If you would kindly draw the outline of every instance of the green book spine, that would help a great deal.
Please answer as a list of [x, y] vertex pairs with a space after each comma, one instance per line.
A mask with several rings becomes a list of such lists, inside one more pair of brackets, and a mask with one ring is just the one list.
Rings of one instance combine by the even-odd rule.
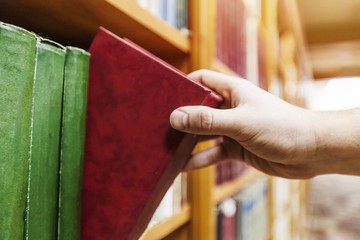
[[28, 194], [28, 203], [26, 219], [26, 239], [37, 240], [56, 239], [57, 233], [58, 196], [60, 139], [62, 101], [63, 81], [66, 48], [47, 40], [39, 39], [37, 43], [36, 63], [35, 74], [33, 108], [32, 150], [31, 155], [29, 179]]
[[68, 47], [66, 56], [63, 101], [63, 112], [62, 125], [61, 148], [60, 173], [59, 219], [58, 234], [58, 239], [63, 240], [76, 240], [80, 239], [81, 198], [83, 163], [83, 156], [85, 137], [87, 97], [89, 66], [89, 54], [80, 49]]
[[24, 231], [24, 216], [26, 205], [26, 199], [28, 171], [30, 157], [31, 125], [34, 71], [36, 47], [36, 37], [35, 35], [20, 28], [0, 22], [0, 116], [0, 219], [0, 240], [14, 240], [23, 239]]

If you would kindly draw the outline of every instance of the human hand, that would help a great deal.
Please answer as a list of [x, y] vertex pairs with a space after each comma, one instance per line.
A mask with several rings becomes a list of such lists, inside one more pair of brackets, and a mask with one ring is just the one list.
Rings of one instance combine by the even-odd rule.
[[[282, 177], [299, 179], [312, 177], [316, 175], [328, 173], [349, 173], [349, 169], [344, 167], [340, 161], [342, 156], [340, 153], [329, 158], [328, 146], [334, 146], [336, 140], [326, 133], [332, 126], [323, 123], [327, 118], [326, 114], [311, 111], [294, 106], [257, 87], [248, 81], [243, 79], [232, 77], [206, 70], [201, 70], [191, 73], [189, 77], [212, 89], [224, 97], [224, 102], [221, 109], [215, 109], [203, 106], [185, 106], [177, 109], [170, 115], [170, 123], [176, 129], [184, 132], [202, 135], [215, 135], [224, 136], [221, 144], [192, 156], [186, 168], [191, 169], [203, 167], [221, 161], [237, 159], [244, 162], [268, 174]], [[358, 170], [360, 175], [360, 166]]]

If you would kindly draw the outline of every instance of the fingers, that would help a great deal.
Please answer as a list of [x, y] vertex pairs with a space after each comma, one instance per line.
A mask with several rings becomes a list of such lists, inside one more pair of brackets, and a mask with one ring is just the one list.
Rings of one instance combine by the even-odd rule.
[[239, 81], [239, 79], [234, 77], [229, 76], [216, 72], [208, 70], [199, 70], [189, 74], [188, 76], [192, 79], [208, 87], [224, 97], [224, 98], [228, 100], [231, 94], [230, 94], [233, 89], [234, 89], [234, 85]]
[[177, 109], [171, 113], [170, 118], [170, 123], [172, 127], [178, 130], [189, 133], [201, 135], [223, 135], [227, 136], [231, 135], [235, 131], [234, 127], [236, 126], [235, 122], [235, 117], [233, 113], [233, 109], [215, 109], [203, 106], [185, 106]]

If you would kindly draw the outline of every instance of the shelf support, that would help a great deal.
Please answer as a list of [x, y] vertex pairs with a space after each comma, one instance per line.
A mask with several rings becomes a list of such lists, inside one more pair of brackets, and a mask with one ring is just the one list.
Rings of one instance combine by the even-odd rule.
[[[214, 186], [215, 178], [215, 168], [212, 166], [189, 173], [189, 194], [192, 212], [192, 216], [190, 224], [191, 228], [191, 239], [202, 240], [216, 240], [216, 220], [215, 207], [212, 201], [212, 190]], [[191, 66], [193, 71], [199, 69], [205, 68], [210, 69], [212, 64], [212, 60], [215, 54], [215, 14], [216, 0], [198, 0], [196, 1], [189, 1], [189, 11], [191, 34]]]

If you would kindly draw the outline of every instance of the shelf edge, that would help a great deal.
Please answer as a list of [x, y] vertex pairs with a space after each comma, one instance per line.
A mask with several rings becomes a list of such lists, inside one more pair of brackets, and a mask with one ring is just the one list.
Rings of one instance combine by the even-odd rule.
[[162, 221], [149, 228], [146, 230], [141, 238], [141, 240], [146, 240], [161, 239], [167, 236], [191, 220], [191, 209], [189, 204], [185, 204], [184, 206], [183, 204], [181, 211]]
[[153, 15], [148, 11], [135, 3], [131, 1], [109, 0], [105, 0], [105, 2], [116, 8], [120, 11], [127, 15], [132, 19], [140, 24], [150, 31], [154, 33], [167, 42], [168, 42], [180, 51], [186, 54], [190, 53], [190, 41], [189, 37], [183, 34], [178, 30], [165, 22], [159, 18]]

